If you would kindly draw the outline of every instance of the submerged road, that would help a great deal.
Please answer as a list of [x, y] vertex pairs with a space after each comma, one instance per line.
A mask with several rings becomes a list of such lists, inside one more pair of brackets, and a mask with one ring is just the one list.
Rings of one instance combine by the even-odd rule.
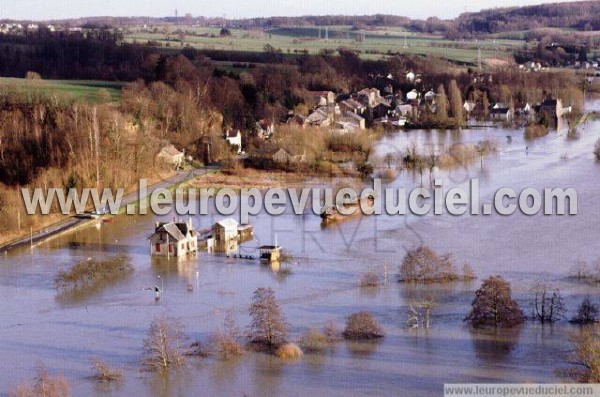
[[[18, 248], [39, 243], [51, 237], [69, 230], [84, 224], [93, 222], [94, 220], [71, 217], [66, 219], [41, 230], [37, 231], [30, 235], [0, 246], [0, 253], [5, 253]], [[208, 172], [219, 169], [216, 167], [206, 167], [201, 169], [196, 169], [189, 171], [179, 172], [171, 177], [148, 187], [147, 193], [149, 197], [156, 189], [167, 188], [193, 178], [203, 175]], [[139, 201], [138, 192], [136, 191], [124, 196], [121, 202], [120, 209], [122, 209], [129, 204]]]

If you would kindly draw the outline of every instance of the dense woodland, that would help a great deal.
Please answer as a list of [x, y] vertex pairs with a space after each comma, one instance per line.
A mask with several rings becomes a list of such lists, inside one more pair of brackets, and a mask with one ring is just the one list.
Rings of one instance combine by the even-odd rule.
[[462, 33], [496, 33], [529, 30], [547, 27], [569, 28], [583, 31], [600, 30], [600, 3], [596, 1], [572, 2], [547, 4], [523, 7], [503, 8], [485, 10], [480, 12], [463, 14], [456, 21], [456, 28]]

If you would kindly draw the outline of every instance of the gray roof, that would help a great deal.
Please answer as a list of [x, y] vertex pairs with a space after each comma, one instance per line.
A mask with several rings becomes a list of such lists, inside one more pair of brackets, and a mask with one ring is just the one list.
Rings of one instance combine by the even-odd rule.
[[192, 237], [197, 236], [197, 233], [193, 227], [190, 228], [187, 224], [183, 222], [177, 223], [170, 222], [172, 223], [168, 223], [160, 224], [155, 230], [153, 236], [157, 234], [164, 233], [168, 233], [171, 238], [175, 241], [181, 241], [187, 239], [188, 231]]
[[237, 230], [239, 223], [233, 219], [229, 218], [220, 221], [215, 224], [215, 226], [218, 225], [226, 229], [231, 228]]

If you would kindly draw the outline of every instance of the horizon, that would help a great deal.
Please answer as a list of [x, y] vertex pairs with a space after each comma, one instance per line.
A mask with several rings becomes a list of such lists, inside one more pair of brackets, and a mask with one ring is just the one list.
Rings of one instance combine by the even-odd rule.
[[[352, 16], [382, 14], [403, 16], [415, 19], [425, 19], [429, 17], [437, 17], [441, 19], [452, 19], [466, 12], [476, 12], [487, 9], [513, 7], [557, 3], [555, 0], [510, 0], [502, 2], [502, 7], [497, 7], [498, 1], [484, 0], [477, 2], [477, 7], [473, 7], [471, 2], [463, 0], [449, 0], [440, 7], [435, 4], [400, 4], [395, 0], [380, 0], [376, 1], [358, 0], [349, 5], [342, 0], [334, 0], [324, 3], [313, 0], [304, 3], [300, 3], [284, 0], [277, 2], [266, 0], [257, 0], [250, 2], [235, 1], [231, 3], [217, 5], [205, 0], [176, 0], [168, 2], [141, 0], [132, 0], [125, 4], [116, 0], [91, 0], [84, 6], [78, 5], [76, 0], [61, 0], [57, 6], [42, 0], [5, 0], [0, 5], [0, 19], [39, 21], [107, 17], [161, 18], [175, 16], [176, 9], [179, 17], [190, 14], [194, 17], [237, 19], [339, 15]], [[580, 0], [566, 0], [558, 3], [576, 2]], [[107, 9], [116, 10], [113, 12], [106, 12]]]

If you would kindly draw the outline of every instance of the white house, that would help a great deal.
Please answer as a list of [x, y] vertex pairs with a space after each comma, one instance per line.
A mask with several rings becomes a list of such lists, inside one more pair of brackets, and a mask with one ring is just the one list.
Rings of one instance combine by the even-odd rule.
[[473, 101], [465, 101], [463, 106], [464, 110], [468, 113], [470, 113], [475, 109], [476, 105], [477, 104]]
[[164, 146], [157, 156], [157, 158], [165, 162], [166, 164], [171, 166], [176, 169], [183, 167], [185, 158], [184, 152], [179, 151], [172, 145]]
[[429, 90], [428, 92], [424, 94], [424, 96], [425, 100], [430, 101], [430, 102], [434, 100], [436, 96], [436, 94], [433, 90]]
[[407, 101], [408, 100], [416, 100], [420, 94], [414, 89], [412, 90], [406, 94]]
[[240, 130], [230, 130], [226, 132], [226, 134], [225, 138], [230, 145], [235, 148], [236, 148], [238, 154], [242, 153], [242, 135]]
[[407, 82], [413, 83], [415, 81], [416, 77], [415, 73], [411, 71], [410, 70], [407, 74], [406, 72], [406, 78]]
[[171, 256], [181, 258], [189, 254], [195, 254], [198, 250], [198, 244], [197, 240], [198, 234], [190, 219], [189, 223], [183, 222], [157, 223], [156, 224], [154, 233], [149, 237], [150, 241], [151, 255], [156, 256]]

